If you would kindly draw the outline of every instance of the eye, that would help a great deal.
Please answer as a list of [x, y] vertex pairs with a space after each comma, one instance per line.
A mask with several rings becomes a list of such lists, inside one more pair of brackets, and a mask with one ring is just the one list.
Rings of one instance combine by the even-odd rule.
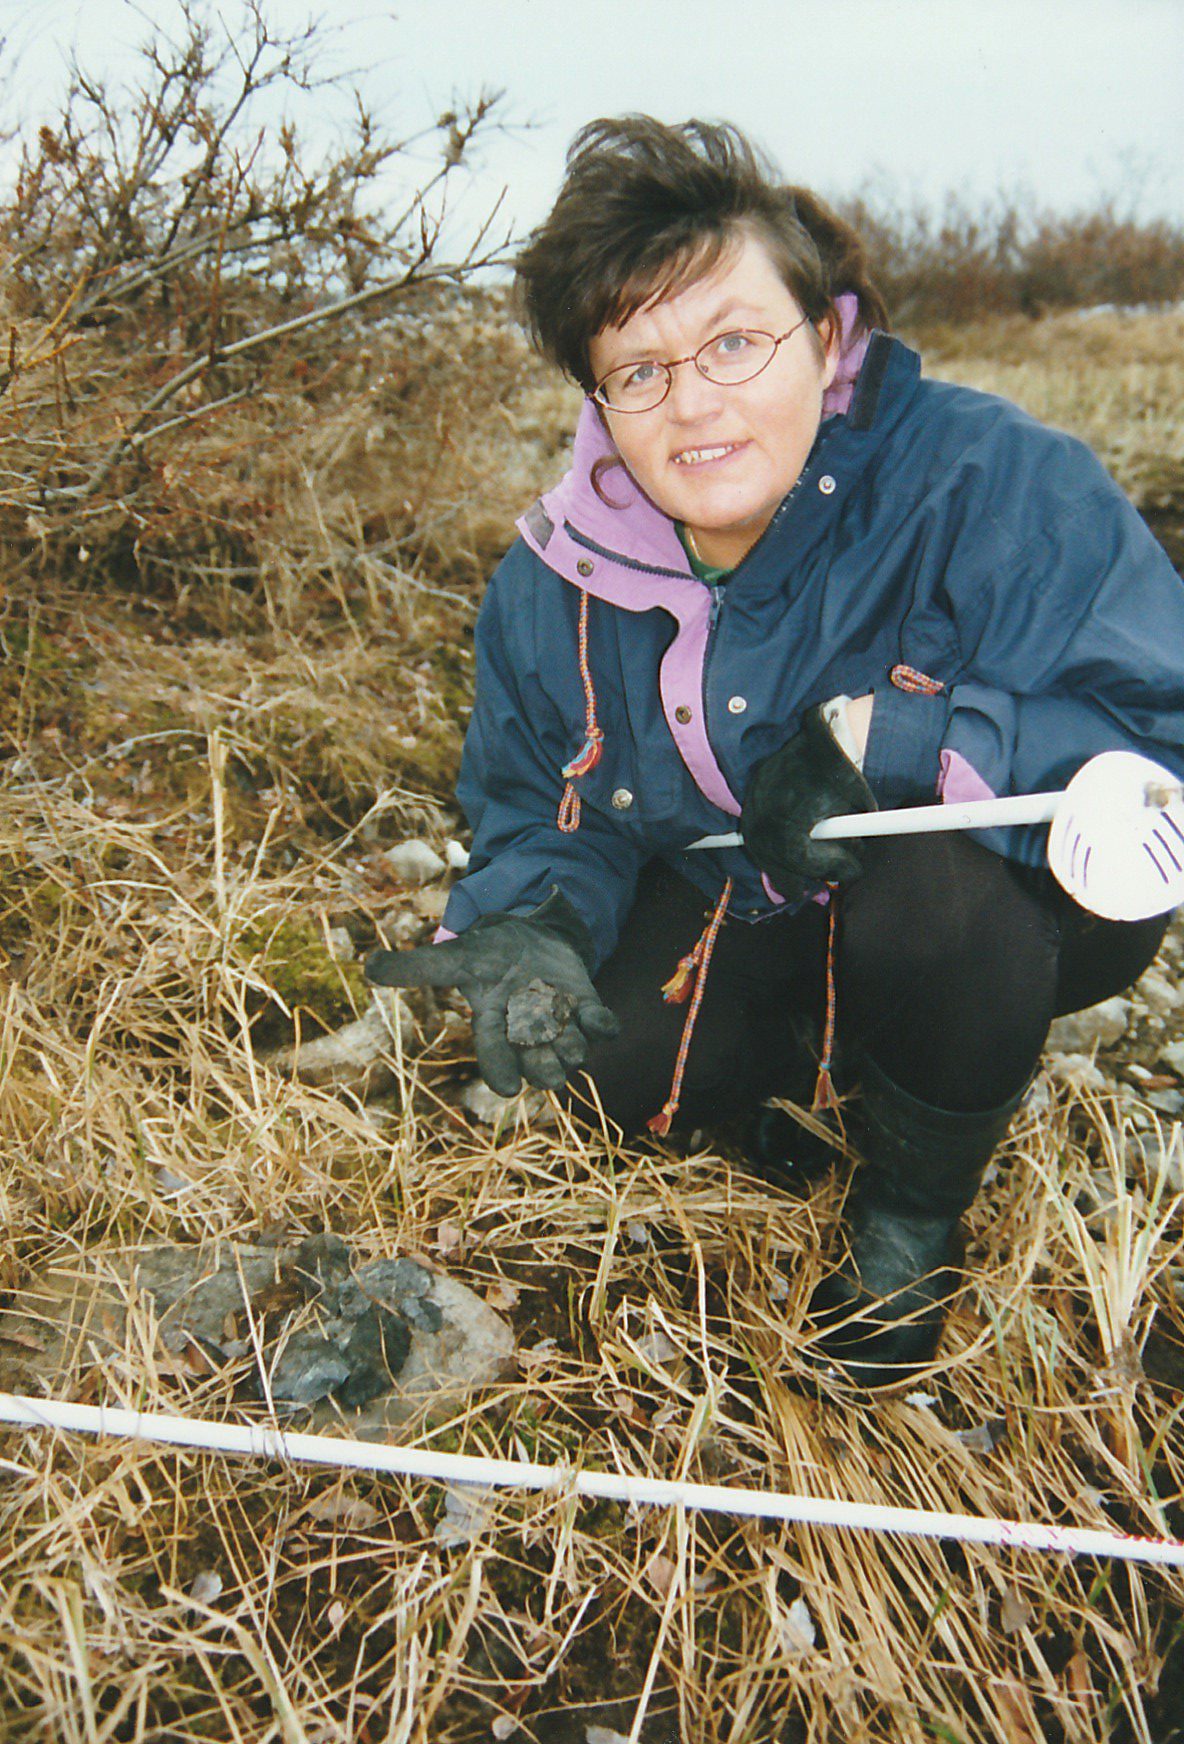
[[659, 367], [654, 361], [646, 360], [616, 372], [621, 385], [625, 389], [651, 387], [659, 372]]
[[738, 331], [731, 333], [721, 333], [704, 347], [704, 355], [709, 364], [726, 364], [739, 363], [752, 355], [753, 347], [752, 335]]

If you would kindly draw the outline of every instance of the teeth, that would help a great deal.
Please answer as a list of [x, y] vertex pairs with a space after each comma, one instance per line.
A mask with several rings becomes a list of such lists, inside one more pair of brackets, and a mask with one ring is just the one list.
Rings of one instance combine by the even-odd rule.
[[697, 463], [705, 460], [717, 458], [733, 450], [735, 444], [726, 444], [718, 447], [684, 451], [675, 457], [675, 463], [690, 464]]

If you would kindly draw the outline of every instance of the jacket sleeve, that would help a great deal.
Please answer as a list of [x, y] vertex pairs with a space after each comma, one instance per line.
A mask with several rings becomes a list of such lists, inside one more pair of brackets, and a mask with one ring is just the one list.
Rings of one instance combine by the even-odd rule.
[[[635, 894], [643, 851], [599, 811], [584, 803], [578, 830], [561, 832], [556, 819], [564, 788], [562, 765], [572, 754], [572, 732], [538, 679], [531, 628], [538, 595], [504, 599], [498, 573], [486, 594], [476, 626], [475, 701], [462, 756], [457, 796], [474, 833], [469, 870], [450, 892], [443, 927], [459, 934], [483, 913], [522, 913], [539, 904], [556, 885], [570, 899], [593, 938], [597, 967], [611, 953]], [[517, 551], [506, 563], [535, 562]]]
[[[1060, 789], [1090, 757], [1105, 750], [1133, 749], [1184, 775], [1184, 583], [1132, 505], [1091, 455], [1092, 488], [1058, 511], [991, 574], [979, 563], [960, 564], [956, 545], [944, 577], [949, 609], [961, 647], [962, 670], [949, 689], [930, 697], [877, 686], [863, 770], [883, 807], [933, 798], [955, 767], [966, 790], [1003, 795]], [[1030, 827], [974, 832], [977, 839], [1013, 859], [1042, 863], [1047, 832]]]

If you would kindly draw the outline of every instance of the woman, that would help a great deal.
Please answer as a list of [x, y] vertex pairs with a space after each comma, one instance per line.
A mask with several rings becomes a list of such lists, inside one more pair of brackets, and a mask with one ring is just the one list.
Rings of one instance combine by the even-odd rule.
[[[506, 1096], [526, 1081], [555, 1090], [586, 1071], [606, 1114], [629, 1133], [716, 1121], [799, 1087], [803, 1058], [821, 1041], [820, 1103], [829, 1101], [832, 1068], [859, 1091], [859, 1169], [847, 1201], [841, 1258], [812, 1303], [818, 1351], [867, 1384], [899, 1379], [932, 1356], [961, 1259], [960, 1220], [1031, 1079], [1052, 1017], [1125, 988], [1153, 958], [1168, 921], [1100, 922], [1065, 896], [1045, 869], [1043, 829], [921, 835], [847, 846], [810, 840], [818, 819], [856, 810], [1056, 788], [1099, 751], [1132, 747], [1184, 772], [1184, 586], [1132, 507], [1087, 448], [992, 395], [920, 378], [918, 356], [891, 336], [857, 236], [809, 193], [779, 185], [735, 128], [634, 118], [592, 123], [575, 139], [558, 202], [519, 260], [518, 281], [535, 344], [587, 392], [569, 474], [520, 521], [521, 536], [494, 576], [478, 620], [476, 698], [457, 791], [475, 832], [470, 871], [453, 889], [438, 944], [370, 963], [376, 980], [458, 985], [472, 1004], [479, 1070]], [[744, 847], [698, 850], [697, 840], [736, 828]]]

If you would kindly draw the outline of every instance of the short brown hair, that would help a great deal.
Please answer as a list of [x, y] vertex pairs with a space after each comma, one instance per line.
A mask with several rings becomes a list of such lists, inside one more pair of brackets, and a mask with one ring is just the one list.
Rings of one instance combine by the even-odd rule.
[[863, 327], [888, 327], [884, 302], [869, 276], [864, 246], [858, 234], [811, 191], [779, 182], [775, 168], [735, 125], [691, 120], [673, 127], [645, 115], [594, 120], [579, 131], [568, 151], [564, 181], [552, 211], [518, 256], [516, 284], [523, 321], [538, 349], [588, 392], [594, 385], [588, 356], [590, 341], [607, 327], [620, 325], [645, 304], [678, 291], [708, 273], [745, 230], [763, 240], [787, 286], [814, 327], [835, 315], [834, 298], [847, 291], [856, 294]]

